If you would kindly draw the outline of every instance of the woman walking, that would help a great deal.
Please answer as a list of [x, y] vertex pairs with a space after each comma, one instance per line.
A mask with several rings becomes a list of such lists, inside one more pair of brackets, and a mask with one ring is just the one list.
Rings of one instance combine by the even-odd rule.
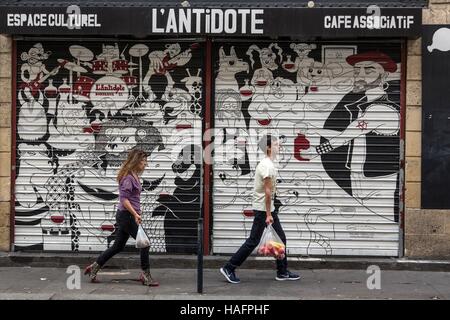
[[[117, 176], [117, 181], [119, 184], [119, 203], [116, 215], [116, 236], [113, 246], [104, 251], [93, 264], [89, 265], [85, 270], [85, 274], [89, 275], [91, 282], [97, 282], [97, 273], [105, 264], [112, 257], [123, 250], [130, 236], [136, 239], [138, 229], [138, 225], [142, 222], [140, 206], [140, 196], [142, 188], [139, 177], [144, 171], [147, 164], [147, 154], [142, 150], [138, 149], [134, 149], [130, 151], [126, 160], [122, 165]], [[159, 286], [158, 282], [152, 279], [150, 271], [149, 254], [149, 247], [139, 249], [140, 253], [142, 273], [140, 279], [143, 285], [154, 286]]]

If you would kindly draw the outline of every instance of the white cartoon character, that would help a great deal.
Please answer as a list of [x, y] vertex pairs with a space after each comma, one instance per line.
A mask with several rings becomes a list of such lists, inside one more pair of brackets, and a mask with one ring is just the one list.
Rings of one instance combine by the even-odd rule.
[[[332, 254], [332, 242], [335, 238], [334, 224], [333, 219], [334, 208], [326, 204], [323, 197], [325, 189], [325, 180], [320, 176], [303, 171], [297, 171], [285, 179], [281, 179], [277, 194], [277, 199], [281, 201], [282, 205], [279, 213], [285, 216], [294, 215], [300, 220], [297, 224], [298, 230], [303, 230], [299, 236], [307, 241], [306, 248], [306, 254], [313, 254], [328, 255]], [[329, 231], [322, 228], [323, 224], [330, 225]]]
[[191, 96], [191, 102], [189, 107], [189, 111], [194, 114], [201, 115], [202, 113], [202, 106], [201, 102], [202, 96], [202, 78], [200, 75], [201, 69], [197, 69], [197, 73], [195, 76], [191, 75], [190, 70], [186, 69], [188, 76], [182, 79], [181, 82], [184, 83], [188, 91]]
[[331, 73], [329, 69], [320, 62], [314, 61], [310, 61], [310, 63], [306, 64], [299, 70], [300, 74], [300, 83], [306, 88], [306, 92], [316, 93], [320, 91], [324, 92], [330, 88], [331, 84]]
[[252, 63], [251, 66], [253, 69], [255, 62], [253, 56], [254, 51], [259, 52], [261, 68], [255, 70], [251, 81], [251, 85], [262, 88], [269, 84], [274, 78], [272, 71], [276, 70], [278, 69], [277, 58], [277, 54], [273, 51], [274, 47], [278, 51], [279, 61], [280, 64], [282, 60], [282, 54], [283, 50], [275, 43], [271, 43], [268, 48], [264, 48], [260, 49], [257, 45], [251, 45], [247, 51], [247, 55], [249, 56]]
[[[274, 127], [278, 126], [273, 121], [278, 121], [296, 122], [301, 121], [304, 117], [304, 112], [303, 103], [299, 101], [299, 97], [296, 84], [291, 80], [278, 77], [269, 81], [268, 84], [263, 87], [257, 87], [256, 92], [248, 108], [248, 111], [251, 117], [251, 121], [250, 127], [255, 128], [262, 128], [270, 126]], [[283, 114], [284, 121], [277, 116]]]
[[31, 145], [23, 143], [20, 143], [17, 148], [20, 161], [20, 166], [16, 180], [16, 192], [15, 197], [22, 207], [32, 208], [37, 204], [39, 196], [36, 189], [43, 185], [45, 181], [45, 177], [51, 176], [54, 168], [52, 164], [53, 162], [49, 155], [48, 149], [45, 144]]
[[313, 61], [306, 65], [299, 71], [300, 75], [299, 81], [305, 92], [301, 101], [305, 103], [305, 107], [308, 112], [317, 112], [323, 114], [323, 112], [330, 112], [335, 107], [336, 103], [346, 93], [341, 91], [336, 90], [337, 83], [342, 82], [342, 78], [333, 78], [333, 72], [336, 68], [331, 69], [330, 67], [320, 62]]
[[[266, 69], [273, 71], [278, 69], [278, 65], [276, 61], [278, 53], [279, 59], [280, 57], [279, 63], [282, 59], [282, 54], [283, 50], [275, 43], [273, 43], [268, 46], [270, 47], [260, 49], [257, 45], [251, 45], [247, 51], [247, 55], [249, 56], [252, 63], [252, 69], [254, 65], [253, 54], [254, 50], [259, 54], [260, 58], [261, 68]], [[274, 52], [274, 47], [279, 53]]]
[[248, 63], [239, 58], [238, 57], [235, 50], [233, 45], [230, 50], [230, 55], [226, 55], [223, 46], [219, 49], [219, 62], [218, 73], [216, 79], [216, 92], [229, 89], [238, 92], [240, 88], [236, 79], [236, 74], [242, 72], [247, 72], [248, 74], [249, 68]]
[[[240, 194], [240, 188], [239, 179], [243, 173], [243, 167], [245, 164], [245, 158], [246, 154], [245, 143], [238, 143], [243, 138], [228, 137], [224, 132], [224, 130], [216, 130], [215, 139], [214, 157], [215, 167], [214, 173], [215, 177], [214, 192], [222, 199], [221, 203], [216, 203], [215, 208], [220, 209], [235, 204], [237, 198]], [[231, 192], [230, 196], [227, 195]]]
[[303, 68], [307, 65], [309, 65], [314, 62], [314, 59], [308, 57], [309, 53], [318, 47], [314, 44], [298, 43], [300, 44], [290, 43], [290, 47], [297, 55], [297, 56], [294, 62], [291, 59], [291, 55], [287, 55], [287, 61], [283, 62], [282, 65], [283, 69], [291, 73], [297, 73], [297, 84], [301, 85], [301, 72]]
[[110, 45], [102, 45], [102, 53], [98, 55], [97, 54], [97, 59], [102, 60], [110, 61], [117, 60], [120, 58], [120, 53], [117, 42], [114, 46]]
[[[296, 54], [297, 52], [297, 57], [295, 61], [295, 67], [298, 69], [293, 71], [297, 71], [303, 62], [304, 63], [306, 59], [311, 59], [313, 58], [308, 58], [309, 53], [317, 48], [316, 44], [312, 44], [300, 43], [298, 44], [292, 43], [291, 42], [290, 47]], [[289, 71], [291, 71], [290, 68]]]
[[192, 44], [187, 50], [181, 52], [181, 46], [177, 42], [172, 44], [165, 44], [165, 51], [153, 51], [148, 55], [150, 62], [149, 69], [143, 81], [143, 88], [149, 95], [152, 99], [155, 95], [150, 86], [150, 78], [154, 75], [161, 75], [166, 77], [167, 81], [166, 93], [172, 89], [175, 83], [170, 73], [174, 69], [177, 67], [186, 65], [192, 58], [192, 50], [200, 46], [196, 43]]
[[36, 97], [41, 90], [41, 85], [48, 77], [58, 74], [59, 66], [51, 71], [47, 70], [45, 65], [43, 62], [48, 59], [51, 53], [50, 51], [45, 52], [41, 43], [36, 43], [28, 52], [23, 52], [20, 57], [24, 62], [21, 66], [21, 76], [22, 84], [21, 89], [24, 89], [26, 87], [30, 88], [32, 95]]
[[39, 95], [38, 99], [35, 99], [30, 88], [26, 88], [18, 92], [18, 100], [20, 105], [20, 109], [18, 119], [18, 125], [17, 129], [20, 139], [33, 141], [41, 139], [47, 134], [47, 119], [45, 110], [43, 105], [44, 99], [43, 93], [39, 91]]
[[178, 88], [174, 88], [167, 94], [166, 99], [167, 102], [162, 109], [164, 122], [167, 125], [170, 121], [175, 127], [176, 131], [179, 131], [196, 127], [201, 119], [200, 116], [201, 106], [194, 107], [193, 103], [193, 99], [191, 95], [187, 91]]
[[241, 108], [242, 106], [242, 97], [239, 90], [239, 85], [236, 76], [239, 73], [244, 72], [248, 73], [249, 69], [248, 63], [239, 58], [238, 57], [233, 46], [230, 49], [230, 55], [226, 55], [223, 45], [219, 50], [219, 70], [216, 79], [216, 90], [215, 92], [217, 104], [216, 103], [217, 115], [216, 126], [219, 128], [226, 128], [230, 134], [237, 131], [237, 128], [245, 128], [245, 123]]
[[230, 89], [220, 90], [216, 95], [216, 126], [222, 128], [235, 131], [238, 128], [245, 128], [246, 124], [241, 110], [242, 104], [240, 94]]

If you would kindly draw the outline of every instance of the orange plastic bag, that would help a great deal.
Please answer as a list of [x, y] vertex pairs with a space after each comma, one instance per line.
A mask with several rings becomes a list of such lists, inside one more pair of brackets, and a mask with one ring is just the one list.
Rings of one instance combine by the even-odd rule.
[[277, 259], [281, 260], [285, 258], [285, 251], [286, 249], [284, 244], [276, 232], [273, 228], [272, 225], [268, 225], [265, 229], [263, 233], [262, 237], [257, 250], [258, 254], [265, 256], [271, 256]]

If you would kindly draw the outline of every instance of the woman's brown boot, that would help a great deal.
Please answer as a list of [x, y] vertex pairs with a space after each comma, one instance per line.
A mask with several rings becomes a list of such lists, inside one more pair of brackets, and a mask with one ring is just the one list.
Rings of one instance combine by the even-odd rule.
[[91, 282], [93, 283], [97, 283], [99, 282], [96, 277], [98, 272], [101, 268], [101, 266], [96, 262], [94, 262], [94, 263], [86, 267], [85, 270], [84, 274], [89, 276]]
[[143, 285], [150, 286], [159, 286], [159, 283], [155, 280], [152, 277], [149, 269], [146, 269], [141, 273], [140, 280], [141, 281]]

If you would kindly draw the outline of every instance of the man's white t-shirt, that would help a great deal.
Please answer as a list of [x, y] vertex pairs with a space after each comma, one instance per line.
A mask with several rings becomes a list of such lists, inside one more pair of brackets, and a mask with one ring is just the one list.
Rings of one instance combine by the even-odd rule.
[[274, 197], [276, 193], [277, 170], [273, 162], [269, 157], [265, 157], [257, 166], [255, 170], [255, 180], [253, 197], [253, 201], [252, 205], [254, 210], [266, 211], [265, 197], [264, 184], [264, 179], [270, 176], [272, 184], [271, 205], [271, 212], [275, 211], [274, 201]]

